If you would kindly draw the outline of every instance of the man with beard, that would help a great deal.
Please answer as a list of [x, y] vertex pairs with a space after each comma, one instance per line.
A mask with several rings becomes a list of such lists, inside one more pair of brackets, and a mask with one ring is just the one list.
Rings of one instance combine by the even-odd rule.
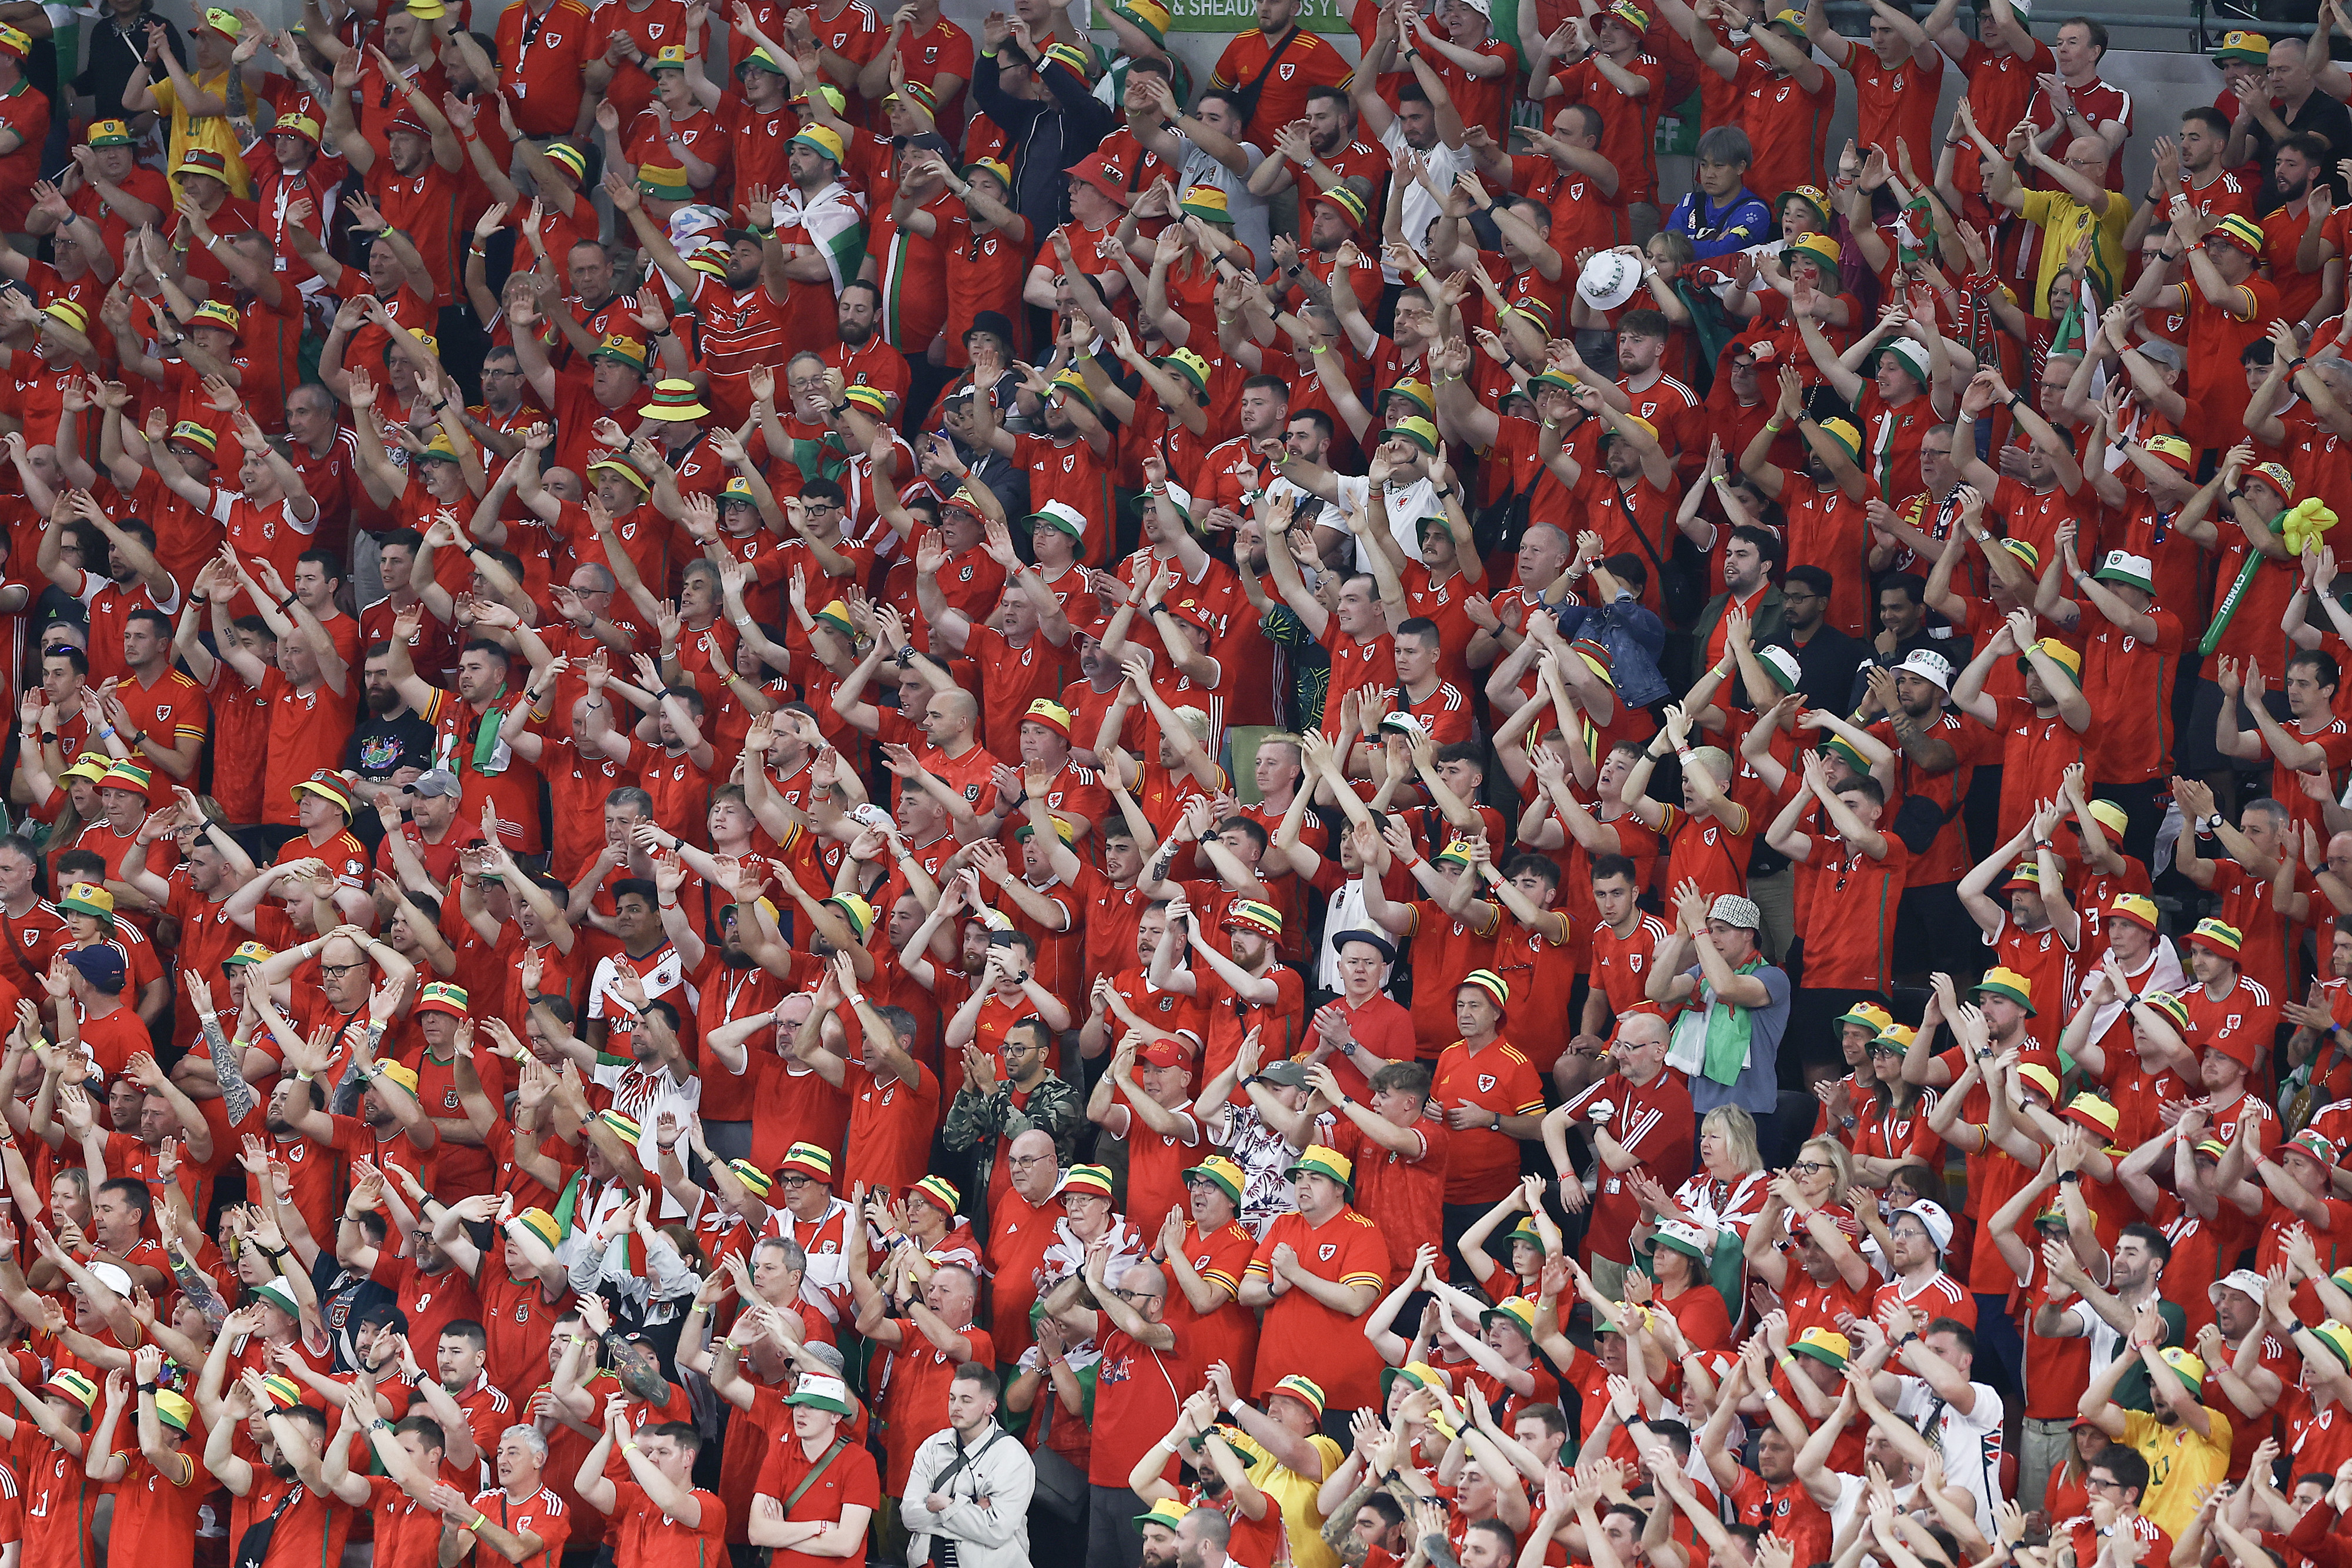
[[[1106, 519], [1113, 467], [1113, 435], [1082, 382], [1066, 371], [1050, 381], [1034, 374], [1021, 386], [1020, 405], [1041, 422], [1044, 434], [1017, 434], [1003, 427], [989, 398], [969, 399], [973, 442], [1011, 459], [1014, 468], [1027, 476], [1028, 507], [1033, 513], [1046, 513], [1051, 504], [1060, 503], [1082, 519]], [[1099, 566], [1107, 560], [1111, 528], [1097, 528], [1090, 543], [1082, 526], [1076, 538], [1087, 566]]]
[[854, 278], [844, 284], [836, 302], [835, 345], [821, 352], [825, 364], [839, 371], [845, 386], [866, 386], [882, 392], [888, 401], [887, 415], [895, 422], [901, 413], [912, 374], [904, 355], [879, 337], [881, 294], [878, 285], [862, 278]]
[[383, 820], [384, 832], [376, 848], [373, 869], [377, 878], [390, 877], [406, 888], [440, 896], [458, 873], [460, 850], [483, 841], [478, 829], [463, 823], [457, 813], [462, 788], [454, 773], [436, 766], [416, 776], [398, 790], [378, 789], [373, 800]]
[[422, 607], [402, 613], [386, 645], [387, 675], [403, 706], [449, 739], [464, 789], [460, 811], [469, 821], [479, 819], [485, 804], [495, 808], [499, 841], [513, 853], [536, 854], [541, 850], [536, 767], [518, 757], [509, 744], [494, 736], [488, 748], [482, 746], [482, 719], [496, 713], [501, 719], [511, 698], [509, 683], [512, 654], [506, 646], [480, 636], [467, 641], [459, 653], [454, 692], [442, 690], [421, 676], [412, 664], [407, 635], [422, 617]]
[[437, 299], [457, 299], [455, 244], [456, 219], [463, 196], [465, 152], [436, 101], [404, 77], [394, 81], [407, 106], [385, 128], [382, 152], [360, 134], [353, 120], [352, 89], [358, 83], [360, 58], [355, 49], [336, 64], [335, 92], [328, 99], [326, 130], [354, 172], [367, 182], [375, 205], [390, 229], [397, 230], [419, 253]]
[[782, 1065], [771, 1048], [759, 1051], [756, 1061], [748, 1037], [734, 1030], [724, 1041], [720, 1033], [732, 1024], [772, 1012], [787, 992], [786, 978], [770, 971], [746, 952], [742, 939], [744, 920], [758, 920], [757, 912], [731, 900], [719, 907], [719, 944], [706, 948], [688, 984], [696, 995], [696, 1031], [703, 1045], [700, 1134], [723, 1159], [742, 1159], [752, 1153], [752, 1094], [760, 1081]]
[[[1850, 696], [1855, 673], [1868, 654], [1864, 643], [1829, 622], [1828, 614], [1837, 586], [1833, 574], [1817, 564], [1801, 563], [1788, 567], [1780, 586], [1783, 620], [1781, 632], [1770, 641], [1794, 653], [1799, 667], [1797, 688], [1808, 706], [1837, 708]], [[1860, 598], [1867, 604], [1866, 591]], [[1948, 443], [1948, 432], [1940, 438]]]
[[[1385, 190], [1391, 160], [1384, 147], [1358, 134], [1358, 120], [1352, 99], [1345, 87], [1317, 83], [1307, 91], [1303, 119], [1287, 121], [1264, 120], [1257, 130], [1271, 134], [1270, 153], [1249, 173], [1248, 187], [1254, 194], [1269, 198], [1286, 185], [1299, 189], [1302, 197], [1319, 193], [1328, 197], [1351, 177], [1364, 183], [1357, 195]], [[1300, 187], [1296, 171], [1303, 171], [1311, 188]], [[1314, 248], [1329, 253], [1323, 245], [1318, 235]], [[1285, 287], [1303, 283], [1294, 274]]]
[[985, 1051], [966, 1048], [962, 1082], [948, 1109], [943, 1136], [950, 1151], [975, 1150], [975, 1177], [985, 1187], [987, 1208], [993, 1214], [1010, 1188], [1022, 1185], [1013, 1145], [1032, 1132], [1044, 1134], [1051, 1145], [1052, 1164], [1074, 1151], [1076, 1134], [1085, 1120], [1077, 1088], [1051, 1070], [1057, 1036], [1044, 1019], [1034, 1017], [1018, 1019], [1002, 1033], [993, 1061]]
[[[226, 1388], [217, 1417], [209, 1427], [204, 1455], [205, 1469], [232, 1494], [229, 1528], [240, 1540], [253, 1525], [272, 1521], [265, 1565], [274, 1568], [339, 1559], [355, 1511], [341, 1504], [324, 1480], [322, 1456], [329, 1440], [329, 1421], [316, 1407], [299, 1402], [299, 1387], [279, 1377], [285, 1403], [258, 1371], [247, 1370]], [[238, 1457], [233, 1448], [242, 1427], [259, 1462]], [[344, 1422], [345, 1438], [358, 1435], [353, 1422]]]
[[[793, 264], [775, 235], [751, 226], [726, 230], [726, 271], [719, 277], [688, 265], [672, 243], [667, 227], [648, 215], [634, 185], [614, 193], [614, 204], [634, 231], [638, 247], [689, 302], [701, 326], [700, 343], [709, 382], [708, 396], [719, 420], [732, 430], [748, 420], [752, 401], [748, 380], [754, 366], [775, 366], [784, 361], [789, 345], [787, 296], [831, 277], [824, 258], [813, 256]], [[807, 150], [795, 146], [795, 165]]]

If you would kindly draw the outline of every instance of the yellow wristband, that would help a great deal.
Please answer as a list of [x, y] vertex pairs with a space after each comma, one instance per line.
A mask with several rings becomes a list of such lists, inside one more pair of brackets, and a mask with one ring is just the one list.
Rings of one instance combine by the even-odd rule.
[[476, 1518], [467, 1528], [477, 1533], [480, 1532], [487, 1521], [487, 1515], [478, 1511]]

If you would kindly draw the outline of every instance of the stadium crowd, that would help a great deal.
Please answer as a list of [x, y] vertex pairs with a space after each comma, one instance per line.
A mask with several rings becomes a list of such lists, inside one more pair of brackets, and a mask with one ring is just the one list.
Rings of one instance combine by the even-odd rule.
[[[2153, 125], [2102, 71], [2105, 32], [2007, 0], [1869, 0], [1866, 37], [1756, 0], [1345, 0], [1328, 36], [1265, 0], [1195, 84], [1165, 0], [1020, 0], [970, 36], [927, 1], [303, 1], [299, 26], [211, 7], [185, 35], [142, 0], [0, 1], [0, 651], [17, 695], [0, 904], [0, 1568], [860, 1567], [1336, 1568], [2352, 1568], [2352, 581], [2333, 548], [2352, 505], [2352, 75], [2328, 57], [2344, 16], [2221, 40], [2211, 105]], [[1663, 120], [1696, 127], [1692, 190], [1660, 173]]]

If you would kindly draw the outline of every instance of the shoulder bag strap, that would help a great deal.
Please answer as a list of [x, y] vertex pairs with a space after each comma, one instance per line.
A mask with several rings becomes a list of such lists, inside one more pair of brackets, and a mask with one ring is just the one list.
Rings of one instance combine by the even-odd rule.
[[800, 1500], [824, 1473], [835, 1460], [848, 1446], [846, 1440], [837, 1437], [832, 1444], [784, 1500], [782, 1511], [788, 1515]]

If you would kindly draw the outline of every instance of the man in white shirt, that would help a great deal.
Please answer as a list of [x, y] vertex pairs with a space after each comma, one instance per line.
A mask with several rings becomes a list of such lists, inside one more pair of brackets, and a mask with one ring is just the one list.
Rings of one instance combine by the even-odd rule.
[[[1990, 1537], [1995, 1528], [1993, 1500], [2000, 1495], [1999, 1474], [2003, 1443], [2001, 1399], [1989, 1385], [1970, 1380], [1976, 1341], [1972, 1330], [1948, 1317], [1926, 1322], [1899, 1301], [1883, 1305], [1879, 1323], [1857, 1330], [1874, 1342], [1855, 1364], [1872, 1375], [1864, 1408], [1878, 1403], [1909, 1422], [1918, 1448], [1905, 1441], [1906, 1430], [1900, 1423], [1876, 1423], [1920, 1465], [1930, 1451], [1939, 1454], [1948, 1487], [1967, 1491], [1975, 1500], [1979, 1528]], [[1900, 1363], [1903, 1372], [1885, 1370], [1890, 1361]]]

